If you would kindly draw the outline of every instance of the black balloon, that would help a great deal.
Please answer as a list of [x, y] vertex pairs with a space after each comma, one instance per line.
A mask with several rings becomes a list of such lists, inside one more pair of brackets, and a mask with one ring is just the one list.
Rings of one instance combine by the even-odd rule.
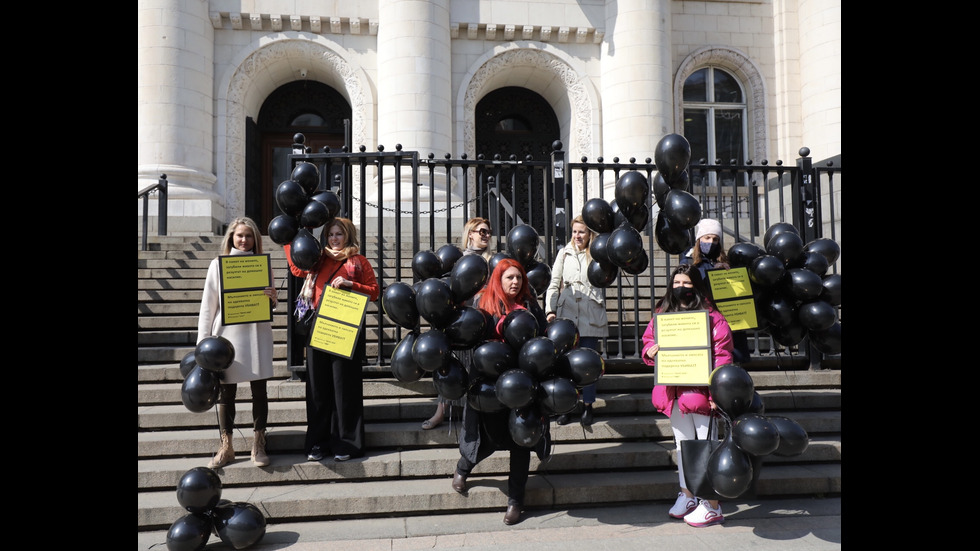
[[205, 369], [217, 372], [221, 372], [229, 368], [235, 359], [235, 349], [231, 342], [227, 339], [221, 336], [210, 336], [204, 338], [197, 344], [194, 354], [196, 363]]
[[543, 296], [551, 282], [551, 268], [545, 263], [532, 261], [526, 272], [528, 283], [536, 296]]
[[785, 347], [791, 347], [800, 344], [807, 335], [807, 330], [797, 321], [780, 326], [774, 326], [770, 328], [770, 334], [775, 342]]
[[217, 373], [198, 366], [194, 366], [182, 382], [181, 394], [182, 403], [190, 412], [199, 413], [210, 410], [217, 402], [220, 389], [220, 382]]
[[741, 415], [732, 422], [732, 434], [734, 443], [742, 450], [752, 455], [763, 456], [773, 453], [779, 445], [779, 433], [777, 427], [772, 423], [765, 416], [753, 413], [746, 413]]
[[482, 311], [475, 307], [464, 306], [459, 309], [456, 318], [447, 325], [444, 330], [451, 349], [469, 349], [479, 344], [486, 336], [488, 330], [487, 323], [487, 318]]
[[593, 287], [604, 288], [611, 286], [617, 279], [619, 272], [619, 267], [610, 262], [600, 262], [593, 259], [590, 263], [587, 269], [587, 277], [590, 283]]
[[436, 255], [442, 263], [442, 273], [445, 274], [451, 273], [456, 263], [463, 255], [462, 251], [454, 245], [450, 244], [445, 244], [436, 251]]
[[416, 294], [414, 289], [405, 282], [395, 282], [386, 287], [381, 299], [381, 305], [388, 318], [396, 324], [406, 329], [413, 330], [419, 326], [420, 316], [416, 303]]
[[791, 296], [798, 300], [805, 301], [810, 301], [818, 299], [823, 290], [823, 281], [820, 276], [808, 270], [801, 268], [787, 269], [786, 276], [782, 281], [785, 291]]
[[834, 240], [827, 238], [818, 238], [806, 244], [804, 248], [804, 252], [815, 252], [820, 254], [826, 258], [828, 265], [832, 265], [836, 262], [840, 255], [840, 247]]
[[625, 223], [633, 227], [638, 231], [643, 231], [646, 227], [649, 217], [649, 208], [645, 205], [639, 205], [632, 207], [629, 212], [621, 211], [615, 200], [612, 203], [614, 214], [614, 220], [613, 227], [619, 227]]
[[753, 478], [753, 464], [750, 456], [735, 445], [730, 434], [714, 451], [709, 458], [707, 472], [713, 488], [718, 495], [731, 500], [739, 497], [751, 487]]
[[315, 164], [307, 162], [300, 162], [296, 164], [291, 173], [291, 179], [299, 183], [307, 195], [313, 195], [319, 185], [319, 171]]
[[581, 214], [586, 225], [589, 229], [598, 234], [611, 232], [614, 227], [614, 213], [610, 203], [600, 198], [594, 198], [588, 200], [583, 206]]
[[700, 203], [696, 197], [690, 193], [679, 189], [672, 189], [667, 195], [665, 199], [665, 205], [662, 211], [668, 218], [672, 227], [678, 230], [688, 230], [694, 228], [700, 220], [702, 215], [702, 209]]
[[276, 190], [275, 196], [276, 202], [282, 212], [288, 216], [298, 217], [306, 206], [310, 200], [306, 192], [300, 184], [294, 180], [287, 180], [280, 183]]
[[492, 273], [500, 260], [507, 258], [517, 260], [514, 256], [508, 253], [500, 251], [492, 255], [488, 263], [488, 273]]
[[829, 268], [829, 265], [823, 255], [815, 252], [808, 252], [804, 251], [801, 258], [802, 262], [800, 267], [808, 270], [822, 277], [825, 275]]
[[186, 353], [181, 360], [179, 370], [182, 378], [186, 378], [186, 377], [190, 372], [197, 364], [195, 358], [194, 351], [189, 351], [191, 352]]
[[670, 254], [681, 254], [692, 246], [692, 238], [690, 232], [679, 227], [675, 227], [663, 210], [661, 210], [657, 217], [655, 225], [655, 237], [659, 246], [666, 252]]
[[265, 535], [267, 522], [264, 516], [256, 506], [246, 502], [236, 502], [217, 507], [213, 513], [214, 530], [224, 544], [237, 550], [245, 549], [259, 542]]
[[681, 173], [687, 170], [691, 157], [691, 146], [688, 140], [680, 134], [673, 133], [663, 136], [655, 148], [654, 159], [658, 172], [663, 175], [664, 180], [670, 183], [681, 177]]
[[538, 390], [538, 394], [536, 402], [544, 413], [551, 415], [559, 415], [571, 412], [576, 406], [579, 399], [579, 394], [574, 382], [567, 378], [561, 377], [555, 377], [542, 381], [539, 385]]
[[623, 268], [632, 264], [636, 261], [645, 250], [642, 237], [638, 231], [632, 226], [628, 224], [623, 224], [611, 232], [607, 245], [607, 254], [611, 262], [617, 266]]
[[337, 194], [329, 190], [323, 190], [314, 194], [311, 198], [313, 200], [324, 204], [327, 209], [329, 220], [335, 217], [341, 212], [341, 203]]
[[772, 225], [768, 228], [763, 238], [763, 246], [768, 249], [769, 242], [775, 237], [783, 233], [791, 233], [799, 236], [799, 230], [792, 224], [785, 222], [780, 222]]
[[311, 228], [317, 228], [324, 225], [332, 219], [326, 206], [319, 201], [311, 200], [304, 208], [299, 218], [299, 222], [302, 227]]
[[608, 239], [612, 232], [607, 232], [596, 235], [590, 240], [589, 251], [593, 262], [594, 261], [608, 264], [612, 262], [608, 259], [608, 251], [607, 247], [608, 243]]
[[272, 241], [278, 245], [283, 246], [291, 242], [295, 237], [300, 228], [300, 224], [296, 217], [281, 214], [272, 219], [269, 224], [268, 233]]
[[310, 231], [300, 227], [290, 245], [290, 258], [295, 266], [301, 270], [310, 271], [317, 265], [321, 257], [323, 248], [319, 241], [312, 235]]
[[442, 269], [442, 262], [434, 252], [428, 250], [424, 250], [416, 253], [413, 258], [412, 263], [412, 267], [414, 275], [423, 281], [431, 278], [439, 278], [445, 273]]
[[507, 234], [507, 240], [508, 252], [523, 266], [528, 266], [535, 257], [537, 253], [540, 238], [538, 233], [532, 226], [525, 224], [521, 224], [513, 227]]
[[510, 413], [509, 418], [509, 431], [514, 442], [518, 445], [527, 448], [533, 448], [540, 440], [544, 433], [544, 428], [547, 421], [540, 413], [536, 407], [530, 407], [513, 409]]
[[451, 355], [449, 360], [444, 367], [437, 369], [433, 372], [433, 383], [439, 396], [446, 400], [456, 400], [466, 395], [469, 381], [466, 370], [458, 359]]
[[166, 542], [168, 551], [198, 551], [204, 549], [211, 535], [212, 525], [211, 519], [203, 514], [187, 514], [172, 523], [167, 533]]
[[799, 262], [803, 255], [803, 250], [804, 244], [800, 236], [791, 232], [783, 232], [771, 238], [766, 247], [767, 253], [779, 259], [788, 267]]
[[443, 328], [456, 318], [458, 311], [458, 307], [448, 284], [440, 278], [429, 278], [422, 282], [416, 293], [416, 306], [420, 316], [428, 321], [436, 328]]
[[431, 329], [416, 336], [412, 351], [413, 358], [420, 368], [428, 372], [431, 372], [446, 366], [451, 356], [451, 351], [448, 338], [441, 330], [435, 329]]
[[652, 188], [655, 200], [659, 209], [663, 209], [666, 203], [666, 195], [672, 188], [670, 184], [665, 181], [662, 174], [658, 173], [653, 176]]
[[623, 271], [636, 276], [646, 270], [649, 266], [649, 257], [645, 250], [643, 250], [634, 261], [622, 267]]
[[754, 393], [752, 402], [745, 413], [750, 413], [754, 414], [763, 415], [765, 414], [765, 407], [764, 402], [760, 394], [756, 391]]
[[578, 347], [579, 343], [580, 335], [576, 325], [572, 320], [565, 318], [554, 318], [546, 327], [545, 332], [545, 336], [553, 342], [555, 347], [555, 355], [560, 356], [572, 349]]
[[500, 375], [495, 382], [496, 395], [498, 400], [508, 408], [519, 408], [527, 406], [535, 399], [537, 392], [537, 382], [531, 374], [521, 369], [511, 369]]
[[766, 254], [756, 258], [752, 261], [748, 271], [750, 279], [753, 284], [764, 286], [773, 286], [780, 282], [786, 272], [785, 266], [781, 260], [771, 255]]
[[549, 378], [555, 374], [556, 345], [549, 337], [539, 336], [526, 341], [518, 353], [518, 367], [527, 372], [538, 381]]
[[822, 278], [822, 283], [823, 289], [820, 294], [819, 298], [834, 306], [841, 306], [841, 274], [832, 274]]
[[797, 312], [799, 323], [810, 332], [819, 331], [825, 331], [831, 328], [837, 321], [836, 309], [828, 303], [821, 300], [815, 300], [800, 305]]
[[788, 457], [801, 455], [807, 448], [809, 442], [808, 435], [801, 425], [794, 420], [783, 416], [768, 416], [769, 421], [776, 426], [778, 432], [780, 437], [778, 446], [773, 455]]
[[642, 173], [635, 171], [628, 171], [620, 176], [615, 185], [614, 196], [620, 210], [628, 217], [638, 207], [645, 206], [650, 189], [650, 185], [646, 178]]
[[753, 380], [745, 369], [735, 364], [727, 364], [717, 367], [711, 374], [709, 380], [710, 395], [717, 406], [731, 418], [736, 418], [746, 412], [753, 401], [755, 389]]
[[450, 288], [453, 299], [457, 304], [461, 304], [476, 295], [486, 284], [489, 274], [488, 262], [482, 255], [472, 254], [461, 257], [456, 261], [451, 271], [450, 280]]
[[769, 297], [769, 301], [766, 305], [765, 318], [772, 326], [779, 327], [790, 325], [798, 320], [797, 313], [797, 303], [793, 300], [780, 293], [774, 293]]
[[516, 351], [520, 351], [524, 343], [528, 340], [537, 336], [539, 329], [537, 318], [527, 310], [521, 309], [511, 311], [506, 315], [501, 325], [501, 331], [504, 337], [504, 341]]
[[841, 353], [841, 326], [840, 322], [835, 322], [828, 330], [809, 332], [811, 342], [819, 351], [826, 355], [836, 355]]
[[206, 513], [215, 507], [221, 498], [222, 488], [222, 483], [216, 472], [206, 467], [195, 467], [185, 472], [179, 480], [176, 489], [176, 495], [179, 505], [189, 512], [199, 514]]
[[557, 364], [558, 375], [569, 378], [580, 388], [594, 383], [605, 373], [605, 363], [600, 354], [595, 350], [588, 348], [577, 348], [569, 351], [563, 356], [564, 360]]
[[732, 246], [729, 250], [727, 254], [729, 261], [730, 268], [746, 267], [747, 269], [755, 259], [766, 254], [765, 250], [757, 244], [750, 242], [740, 242]]
[[500, 375], [514, 366], [516, 363], [517, 352], [504, 342], [500, 341], [487, 341], [475, 347], [472, 353], [472, 363], [478, 374], [490, 380], [495, 380]]
[[490, 379], [479, 377], [471, 381], [467, 391], [467, 402], [470, 407], [477, 411], [487, 413], [498, 412], [507, 409], [507, 406], [501, 403], [497, 397], [495, 385], [496, 378]]
[[391, 372], [396, 379], [401, 382], [412, 382], [420, 380], [425, 372], [418, 363], [414, 360], [413, 349], [418, 333], [414, 332], [410, 332], [404, 336], [400, 342], [396, 345], [391, 357]]

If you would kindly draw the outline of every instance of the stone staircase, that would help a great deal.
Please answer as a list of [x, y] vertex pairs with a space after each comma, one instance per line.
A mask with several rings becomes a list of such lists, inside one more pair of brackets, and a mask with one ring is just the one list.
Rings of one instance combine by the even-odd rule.
[[[432, 431], [422, 431], [419, 424], [433, 412], [437, 397], [429, 376], [411, 384], [397, 381], [383, 364], [363, 367], [368, 454], [365, 458], [339, 463], [329, 460], [309, 463], [302, 452], [305, 427], [305, 386], [286, 365], [286, 292], [283, 288], [273, 322], [275, 378], [269, 384], [270, 405], [268, 443], [272, 465], [255, 468], [247, 458], [252, 436], [249, 385], [239, 385], [235, 462], [217, 471], [222, 481], [222, 498], [256, 504], [271, 524], [314, 522], [334, 519], [400, 517], [504, 510], [508, 453], [496, 453], [479, 465], [471, 478], [469, 496], [460, 496], [450, 489], [451, 474], [458, 456], [456, 424], [447, 423]], [[181, 404], [179, 362], [195, 346], [197, 313], [207, 265], [218, 253], [219, 236], [150, 237], [150, 250], [138, 253], [138, 532], [165, 530], [185, 513], [175, 498], [176, 483], [188, 469], [206, 465], [218, 442], [216, 410], [193, 414]], [[615, 349], [610, 349], [606, 373], [599, 381], [595, 424], [587, 429], [575, 424], [551, 427], [555, 445], [553, 457], [542, 463], [533, 455], [525, 505], [528, 510], [554, 510], [642, 501], [672, 501], [678, 490], [674, 446], [668, 418], [654, 411], [649, 399], [654, 377], [638, 360], [615, 359]], [[783, 415], [797, 420], [810, 435], [809, 447], [800, 457], [766, 457], [757, 490], [758, 497], [841, 495], [841, 376], [839, 359], [833, 369], [809, 370], [777, 369], [765, 361], [748, 367], [769, 415]], [[368, 327], [369, 356], [387, 358], [404, 331], [389, 325], [382, 332]], [[611, 321], [632, 321], [632, 288], [626, 286], [607, 295], [623, 294], [623, 313], [616, 312], [617, 296], [608, 296]], [[278, 288], [288, 271], [282, 249], [266, 238], [265, 250], [271, 255]], [[411, 279], [411, 251], [403, 251], [400, 266], [383, 265], [384, 276]], [[368, 314], [377, 313], [378, 304], [371, 304]], [[648, 306], [648, 295], [635, 298]]]

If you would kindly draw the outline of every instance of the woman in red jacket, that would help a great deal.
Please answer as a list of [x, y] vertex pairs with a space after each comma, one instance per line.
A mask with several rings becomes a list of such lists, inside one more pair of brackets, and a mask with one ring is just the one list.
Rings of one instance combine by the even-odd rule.
[[[365, 358], [365, 340], [363, 326], [351, 360], [311, 347], [307, 348], [306, 398], [307, 404], [307, 431], [305, 443], [309, 461], [320, 461], [325, 455], [334, 454], [335, 461], [343, 461], [364, 455], [365, 432], [363, 410], [362, 366]], [[318, 307], [325, 285], [366, 294], [372, 302], [379, 298], [379, 287], [371, 263], [359, 251], [356, 228], [348, 218], [336, 218], [323, 230], [327, 242], [317, 266], [308, 271], [296, 267], [291, 260], [289, 245], [284, 245], [291, 272], [299, 278], [313, 274], [313, 308]]]

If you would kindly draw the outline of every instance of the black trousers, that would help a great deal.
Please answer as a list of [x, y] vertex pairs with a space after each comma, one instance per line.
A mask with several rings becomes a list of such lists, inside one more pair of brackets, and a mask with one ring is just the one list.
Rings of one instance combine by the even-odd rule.
[[[218, 416], [219, 420], [219, 428], [222, 433], [232, 433], [235, 427], [236, 407], [237, 384], [221, 384], [219, 391]], [[250, 381], [252, 405], [253, 429], [257, 431], [266, 429], [268, 417], [267, 379]]]
[[306, 399], [307, 413], [307, 431], [305, 443], [307, 453], [318, 444], [324, 454], [347, 455], [360, 458], [364, 453], [365, 430], [363, 411], [363, 379], [361, 362], [350, 360], [309, 347], [307, 351]]
[[[508, 505], [522, 506], [524, 501], [526, 487], [529, 474], [531, 448], [515, 447], [509, 450], [508, 499]], [[468, 477], [472, 470], [479, 462], [493, 454], [498, 448], [493, 442], [492, 438], [487, 435], [483, 421], [480, 423], [481, 433], [480, 444], [477, 451], [476, 461], [474, 463], [462, 455], [457, 463], [456, 472]]]

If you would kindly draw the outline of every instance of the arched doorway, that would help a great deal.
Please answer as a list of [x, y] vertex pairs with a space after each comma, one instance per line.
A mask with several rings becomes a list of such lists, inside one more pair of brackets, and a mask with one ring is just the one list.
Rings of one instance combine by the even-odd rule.
[[[558, 120], [551, 106], [542, 96], [528, 89], [519, 87], [504, 87], [490, 92], [479, 101], [475, 110], [476, 153], [490, 159], [499, 154], [502, 160], [508, 160], [514, 154], [518, 160], [524, 160], [529, 156], [536, 161], [545, 161], [549, 159], [553, 142], [560, 139], [560, 128]], [[515, 180], [517, 186], [516, 195], [518, 199], [515, 207], [519, 213], [532, 212], [539, 213], [544, 211], [543, 197], [540, 192], [544, 187], [543, 174], [539, 171], [531, 175], [531, 185], [537, 192], [530, 195], [532, 204], [528, 205], [527, 177], [520, 177]], [[504, 196], [511, 196], [512, 179], [503, 179], [498, 183]], [[544, 217], [527, 221], [540, 232], [544, 231]]]
[[[293, 136], [297, 133], [305, 134], [307, 146], [314, 152], [319, 152], [325, 145], [336, 151], [349, 143], [349, 122], [352, 113], [351, 106], [339, 92], [322, 83], [304, 80], [291, 82], [275, 90], [262, 105], [257, 122], [249, 120], [247, 124], [247, 157], [245, 211], [263, 230], [274, 217], [281, 213], [274, 199], [274, 192], [279, 183], [289, 178], [291, 170], [287, 158], [292, 152]], [[321, 175], [321, 180], [332, 181], [332, 175]]]

